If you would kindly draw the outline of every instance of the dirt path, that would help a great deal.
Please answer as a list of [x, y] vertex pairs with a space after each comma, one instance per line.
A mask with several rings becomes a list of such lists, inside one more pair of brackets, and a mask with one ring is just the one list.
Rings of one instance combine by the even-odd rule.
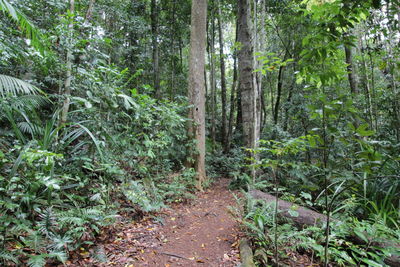
[[123, 222], [105, 230], [103, 243], [87, 253], [88, 255], [107, 255], [107, 263], [101, 264], [95, 263], [92, 256], [79, 261], [78, 266], [94, 266], [155, 267], [171, 267], [180, 266], [189, 267], [193, 266], [216, 267], [228, 267], [237, 266], [239, 262], [239, 253], [237, 249], [237, 241], [240, 234], [238, 225], [229, 211], [228, 206], [236, 206], [236, 202], [231, 191], [227, 189], [229, 180], [222, 179], [216, 181], [209, 190], [196, 194], [197, 198], [187, 203], [178, 204], [159, 213], [156, 218], [146, 218], [140, 222], [127, 223]]
[[169, 211], [165, 216], [165, 225], [160, 228], [161, 239], [160, 246], [156, 248], [146, 250], [143, 256], [145, 262], [137, 262], [138, 266], [216, 266], [236, 266], [238, 262], [238, 252], [236, 249], [238, 234], [238, 226], [229, 212], [228, 207], [236, 204], [231, 192], [227, 191], [228, 180], [218, 180], [208, 191], [198, 194], [196, 199], [188, 205], [180, 205]]

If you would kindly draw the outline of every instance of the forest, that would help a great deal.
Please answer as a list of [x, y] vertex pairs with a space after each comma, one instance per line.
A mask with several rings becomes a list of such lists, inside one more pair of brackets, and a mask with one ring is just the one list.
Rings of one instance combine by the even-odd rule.
[[149, 266], [162, 267], [185, 266], [325, 266], [400, 266], [400, 0], [62, 0], [0, 0], [0, 266], [121, 266], [126, 267]]

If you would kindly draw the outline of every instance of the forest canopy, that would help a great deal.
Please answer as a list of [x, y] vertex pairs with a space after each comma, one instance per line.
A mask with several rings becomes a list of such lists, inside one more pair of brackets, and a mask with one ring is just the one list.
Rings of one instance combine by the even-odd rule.
[[134, 0], [39, 0], [0, 0], [0, 266], [67, 266], [79, 257], [89, 260], [96, 266], [108, 263], [109, 254], [95, 250], [105, 231], [122, 220], [139, 222], [179, 203], [184, 205], [212, 188], [211, 184], [221, 178], [229, 179], [229, 189], [237, 195], [237, 207], [231, 213], [240, 224], [246, 243], [236, 242], [244, 266], [296, 266], [296, 258], [306, 258], [308, 263], [324, 266], [400, 266], [400, 0], [394, 0]]

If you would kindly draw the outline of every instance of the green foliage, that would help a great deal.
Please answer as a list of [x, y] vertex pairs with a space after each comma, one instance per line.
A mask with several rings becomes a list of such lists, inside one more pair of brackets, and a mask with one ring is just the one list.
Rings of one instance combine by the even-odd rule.
[[[382, 221], [360, 221], [347, 217], [343, 214], [343, 221], [335, 223], [330, 234], [330, 249], [331, 261], [339, 266], [345, 266], [361, 264], [366, 264], [369, 266], [385, 266], [383, 259], [393, 253], [397, 253], [393, 247], [388, 247], [384, 249], [373, 245], [374, 241], [384, 238], [393, 242], [398, 239], [399, 231], [393, 231], [382, 223]], [[273, 244], [274, 232], [271, 230], [274, 224], [273, 220], [274, 208], [272, 203], [266, 204], [261, 201], [254, 200], [250, 196], [246, 196], [246, 203], [245, 212], [243, 219], [243, 223], [249, 234], [253, 239], [256, 246], [256, 251], [261, 251], [266, 255], [273, 255]], [[324, 257], [324, 250], [322, 245], [324, 241], [324, 229], [316, 226], [308, 226], [300, 230], [296, 228], [289, 222], [281, 218], [280, 223], [277, 229], [280, 237], [278, 246], [315, 254], [321, 261]], [[366, 242], [366, 245], [359, 245], [350, 241], [348, 237], [354, 235]], [[286, 255], [281, 253], [279, 258], [284, 259]], [[265, 256], [262, 258], [265, 263]]]
[[[27, 38], [30, 39], [32, 45], [40, 51], [42, 52], [44, 51], [44, 47], [42, 42], [42, 38], [41, 34], [31, 21], [18, 9], [13, 6], [9, 1], [5, 0], [0, 0], [0, 11], [1, 11], [7, 15], [23, 30], [26, 35]], [[0, 92], [1, 94], [1, 89]]]
[[[194, 194], [196, 183], [196, 174], [194, 169], [184, 169], [181, 173], [175, 174], [167, 178], [167, 182], [163, 184], [161, 179], [159, 182], [159, 193], [162, 197], [168, 203], [177, 202], [181, 202], [186, 200], [195, 198]], [[158, 178], [164, 179], [164, 182], [166, 177], [162, 177]], [[206, 189], [207, 184], [203, 185]]]

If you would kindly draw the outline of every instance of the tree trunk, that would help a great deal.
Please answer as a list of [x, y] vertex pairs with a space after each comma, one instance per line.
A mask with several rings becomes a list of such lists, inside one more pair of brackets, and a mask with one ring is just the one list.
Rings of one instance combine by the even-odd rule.
[[219, 39], [220, 57], [220, 61], [221, 83], [221, 92], [222, 112], [222, 116], [221, 121], [222, 119], [221, 128], [221, 136], [222, 144], [227, 144], [228, 135], [227, 130], [227, 104], [226, 98], [227, 93], [226, 84], [225, 65], [224, 50], [223, 33], [222, 29], [221, 8], [221, 1], [223, 0], [219, 0], [218, 5], [218, 27]]
[[206, 150], [205, 143], [205, 83], [204, 76], [206, 44], [207, 0], [197, 0], [192, 2], [191, 17], [190, 53], [189, 62], [188, 96], [189, 101], [192, 106], [189, 112], [189, 116], [193, 121], [189, 126], [189, 136], [192, 136], [196, 141], [196, 150], [192, 156], [197, 177], [197, 188], [202, 191], [202, 183], [206, 180], [205, 161], [205, 154]]
[[[238, 56], [239, 64], [239, 79], [241, 95], [241, 101], [243, 125], [243, 138], [245, 147], [249, 149], [256, 149], [257, 147], [259, 136], [259, 121], [257, 108], [259, 99], [257, 89], [255, 83], [255, 77], [253, 76], [254, 64], [254, 60], [251, 27], [250, 17], [251, 13], [249, 0], [239, 0], [238, 5], [238, 16], [239, 20], [238, 31], [238, 40], [241, 45]], [[255, 179], [255, 170], [253, 167], [252, 172], [251, 171], [253, 179]], [[252, 158], [255, 153], [251, 153]]]
[[[281, 65], [279, 68], [277, 86], [277, 95], [274, 110], [274, 124], [277, 125], [278, 121], [280, 104], [281, 96], [282, 96], [283, 78], [284, 66]], [[286, 59], [286, 56], [285, 57]]]
[[91, 0], [88, 7], [85, 18], [85, 22], [87, 22], [91, 20], [93, 14], [94, 4], [95, 4], [95, 0]]
[[[254, 15], [253, 13], [254, 19], [254, 25], [253, 29], [255, 38], [254, 37], [254, 42], [255, 52], [263, 53], [266, 48], [266, 29], [265, 25], [266, 9], [265, 0], [254, 0]], [[263, 115], [263, 110], [265, 109], [263, 106], [263, 85], [262, 87], [264, 77], [261, 72], [257, 72], [254, 74], [256, 90], [258, 97], [256, 104], [257, 105], [256, 110], [257, 114], [256, 115], [258, 119], [258, 132], [261, 132], [262, 125], [265, 118]], [[254, 56], [255, 69], [260, 69], [262, 66], [262, 62], [257, 60]], [[257, 8], [260, 7], [260, 9]]]
[[351, 92], [352, 94], [356, 94], [358, 93], [357, 82], [356, 78], [355, 73], [353, 62], [353, 49], [349, 45], [345, 45], [345, 54], [347, 66], [348, 78], [350, 86]]
[[234, 118], [236, 103], [236, 99], [235, 95], [237, 95], [237, 59], [236, 52], [235, 50], [233, 57], [234, 61], [233, 62], [233, 76], [231, 92], [230, 103], [230, 109], [229, 120], [227, 138], [226, 143], [224, 143], [224, 151], [227, 155], [230, 149], [230, 144], [232, 139], [233, 131]]
[[64, 100], [62, 109], [61, 113], [60, 126], [64, 125], [67, 121], [68, 113], [70, 105], [71, 88], [72, 74], [73, 49], [71, 46], [72, 46], [73, 38], [73, 31], [75, 7], [75, 2], [74, 0], [70, 0], [70, 12], [71, 16], [70, 21], [68, 27], [68, 42], [66, 64], [66, 78], [64, 82]]
[[160, 84], [159, 63], [159, 58], [158, 35], [158, 14], [157, 1], [155, 0], [151, 0], [151, 23], [152, 39], [152, 43], [153, 71], [153, 85], [155, 92], [155, 96], [157, 99], [161, 99]]
[[210, 47], [209, 51], [210, 63], [210, 76], [211, 110], [211, 130], [212, 148], [214, 152], [216, 141], [216, 80], [215, 73], [216, 75], [215, 64], [215, 21], [214, 10], [212, 10], [211, 15], [210, 24], [211, 22], [210, 33]]
[[176, 93], [175, 84], [175, 75], [176, 71], [175, 56], [175, 34], [176, 20], [175, 16], [176, 12], [176, 0], [172, 0], [172, 9], [171, 14], [172, 12], [172, 17], [170, 25], [171, 42], [170, 45], [170, 57], [171, 71], [170, 76], [171, 74], [170, 81], [170, 99], [173, 100]]

